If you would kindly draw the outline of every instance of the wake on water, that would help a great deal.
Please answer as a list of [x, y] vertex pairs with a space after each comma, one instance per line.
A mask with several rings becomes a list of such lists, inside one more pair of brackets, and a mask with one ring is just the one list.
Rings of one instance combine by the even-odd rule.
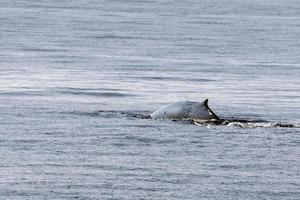
[[[181, 120], [170, 120], [172, 121], [180, 123], [197, 125], [202, 127], [221, 126], [231, 126], [245, 128], [300, 128], [300, 124], [295, 124], [283, 122], [271, 122], [263, 120], [246, 119], [230, 118], [222, 118], [219, 120], [212, 121], [198, 120], [191, 119]], [[125, 117], [131, 119], [144, 119], [151, 120], [150, 113], [152, 112], [143, 110], [125, 111], [103, 110], [97, 110], [99, 111], [85, 112], [80, 112], [74, 111], [67, 114], [83, 115], [93, 117], [112, 118], [116, 118]], [[166, 118], [162, 120], [167, 120]]]

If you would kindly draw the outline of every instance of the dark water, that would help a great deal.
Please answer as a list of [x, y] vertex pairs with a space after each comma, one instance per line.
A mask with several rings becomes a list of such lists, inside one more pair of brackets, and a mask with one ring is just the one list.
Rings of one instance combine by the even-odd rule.
[[[102, 1], [42, 1], [1, 0], [0, 8], [0, 199], [252, 199], [300, 199], [300, 193], [300, 27], [300, 2], [296, 0], [186, 1], [169, 0], [123, 1], [118, 0]], [[173, 121], [145, 119], [143, 116], [167, 103], [182, 100], [201, 101], [209, 97], [211, 107], [220, 117], [252, 120], [252, 123], [235, 122], [224, 125], [201, 124], [197, 125]], [[279, 122], [293, 127], [276, 126]]]

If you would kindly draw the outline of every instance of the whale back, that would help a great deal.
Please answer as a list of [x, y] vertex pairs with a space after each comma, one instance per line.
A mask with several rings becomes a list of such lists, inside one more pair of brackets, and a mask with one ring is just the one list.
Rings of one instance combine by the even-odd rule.
[[150, 114], [151, 118], [158, 119], [162, 119], [166, 118], [171, 119], [187, 119], [208, 120], [219, 120], [219, 119], [208, 106], [208, 100], [206, 100], [202, 102], [186, 101], [182, 101], [170, 104], [163, 107], [157, 110]]

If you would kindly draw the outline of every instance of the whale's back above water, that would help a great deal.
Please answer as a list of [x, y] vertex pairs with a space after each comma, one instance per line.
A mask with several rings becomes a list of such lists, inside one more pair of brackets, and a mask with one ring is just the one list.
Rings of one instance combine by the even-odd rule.
[[150, 114], [151, 118], [158, 119], [166, 119], [164, 118], [173, 119], [186, 119], [207, 120], [219, 120], [218, 116], [214, 114], [212, 110], [208, 107], [208, 99], [206, 99], [206, 100], [202, 102], [186, 101], [182, 101], [170, 104], [163, 107], [157, 110]]

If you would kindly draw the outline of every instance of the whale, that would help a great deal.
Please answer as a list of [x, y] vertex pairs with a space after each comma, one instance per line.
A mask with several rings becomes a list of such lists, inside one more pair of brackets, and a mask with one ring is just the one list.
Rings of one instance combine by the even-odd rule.
[[182, 120], [195, 120], [214, 121], [218, 121], [221, 119], [209, 108], [208, 103], [208, 99], [207, 99], [202, 102], [190, 101], [181, 101], [169, 104], [162, 107], [157, 110], [156, 110], [150, 114], [150, 117], [154, 119], [161, 119]]

